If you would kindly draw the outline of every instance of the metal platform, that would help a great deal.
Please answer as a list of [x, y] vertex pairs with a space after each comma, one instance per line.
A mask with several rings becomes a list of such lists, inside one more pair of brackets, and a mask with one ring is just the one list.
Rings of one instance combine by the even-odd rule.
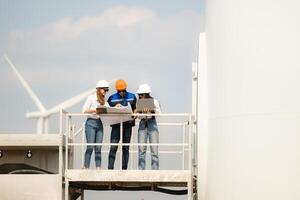
[[[160, 151], [160, 153], [174, 153], [180, 155], [180, 160], [177, 162], [179, 166], [174, 169], [163, 168], [165, 170], [135, 170], [131, 164], [127, 170], [121, 170], [122, 160], [119, 158], [119, 165], [117, 165], [115, 170], [100, 169], [79, 169], [83, 166], [84, 149], [89, 145], [94, 146], [98, 145], [104, 147], [113, 145], [110, 143], [87, 143], [84, 139], [84, 126], [81, 124], [75, 125], [74, 121], [78, 118], [86, 117], [86, 114], [78, 113], [66, 113], [66, 134], [71, 140], [65, 141], [65, 146], [67, 150], [65, 153], [65, 167], [64, 172], [65, 200], [69, 199], [74, 200], [80, 197], [84, 200], [84, 190], [110, 190], [145, 191], [150, 191], [161, 192], [176, 195], [187, 195], [187, 200], [192, 200], [195, 195], [195, 174], [193, 170], [192, 163], [193, 152], [192, 143], [194, 141], [192, 137], [192, 119], [190, 114], [179, 113], [171, 114], [150, 114], [159, 117], [163, 121], [162, 117], [172, 117], [172, 121], [165, 120], [164, 122], [158, 122], [161, 132], [166, 132], [167, 128], [162, 129], [162, 125], [166, 127], [170, 126], [172, 131], [177, 135], [178, 139], [171, 142], [167, 141], [158, 143], [138, 143], [137, 138], [133, 138], [129, 144], [124, 144], [121, 139], [117, 144], [119, 150], [116, 155], [122, 159], [122, 154], [121, 147], [125, 145], [136, 149], [138, 146], [143, 145], [151, 146], [151, 145], [167, 147], [177, 147], [179, 150]], [[81, 157], [76, 157], [78, 163], [82, 163], [82, 166], [74, 168], [72, 160], [68, 158], [68, 151], [74, 151], [75, 147], [81, 147]], [[123, 138], [122, 131], [123, 127], [120, 125], [120, 138]], [[143, 114], [132, 114], [138, 117]], [[137, 159], [137, 156], [130, 160], [134, 159]]]
[[187, 183], [191, 181], [191, 172], [187, 170], [114, 170], [78, 169], [73, 169], [71, 170], [66, 170], [65, 174], [65, 178], [70, 182], [94, 182], [101, 183], [106, 185], [110, 185], [112, 183], [125, 183], [137, 186], [149, 185], [149, 183], [153, 183], [160, 186], [164, 186], [175, 187], [177, 186], [182, 187], [186, 187]]
[[[76, 199], [81, 196], [83, 200], [84, 196], [84, 190], [96, 190], [100, 191], [111, 190], [134, 191], [152, 191], [161, 192], [174, 195], [183, 195], [190, 194], [193, 192], [188, 188], [192, 188], [193, 181], [189, 170], [108, 170], [86, 169], [72, 169], [65, 171], [65, 180], [69, 188], [69, 199]], [[180, 188], [175, 190], [174, 187]], [[173, 189], [168, 188], [172, 187]]]

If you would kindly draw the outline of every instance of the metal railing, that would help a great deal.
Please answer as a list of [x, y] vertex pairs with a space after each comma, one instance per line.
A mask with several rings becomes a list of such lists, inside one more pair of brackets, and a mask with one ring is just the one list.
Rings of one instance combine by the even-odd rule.
[[[144, 146], [151, 147], [149, 146], [168, 147], [178, 147], [181, 149], [174, 151], [159, 150], [159, 154], [177, 154], [181, 155], [181, 170], [192, 170], [192, 118], [191, 114], [185, 113], [175, 113], [153, 114], [131, 114], [132, 117], [151, 117], [153, 116], [161, 118], [170, 118], [176, 117], [181, 119], [180, 122], [160, 122], [160, 120], [156, 120], [158, 125], [160, 134], [162, 134], [160, 130], [161, 126], [181, 127], [182, 141], [177, 143], [138, 143], [132, 138], [130, 143], [123, 143], [123, 123], [122, 118], [127, 115], [128, 116], [130, 114], [101, 114], [100, 117], [116, 117], [120, 119], [120, 139], [118, 143], [86, 143], [84, 140], [85, 134], [84, 123], [82, 123], [78, 130], [75, 130], [75, 125], [73, 122], [73, 118], [79, 118], [91, 116], [90, 114], [74, 113], [69, 113], [61, 112], [60, 123], [60, 131], [62, 135], [63, 123], [63, 115], [65, 115], [65, 120], [66, 134], [65, 145], [66, 149], [65, 154], [65, 169], [69, 169], [73, 168], [73, 163], [69, 163], [74, 159], [70, 159], [69, 156], [73, 156], [74, 152], [74, 147], [81, 146], [81, 164], [83, 167], [84, 153], [84, 147], [91, 146], [111, 146], [113, 145], [118, 146], [119, 160], [120, 164], [119, 165], [120, 170], [122, 170], [122, 153], [123, 155], [122, 147], [127, 146], [131, 147], [129, 151], [130, 155], [137, 154], [137, 150], [134, 150], [139, 146]], [[74, 142], [74, 138], [81, 134], [81, 142]], [[131, 158], [129, 165], [131, 170], [133, 167], [134, 159]], [[107, 153], [109, 151], [102, 151], [103, 153]], [[187, 156], [187, 165], [186, 162], [186, 154]], [[105, 126], [109, 126], [104, 124], [103, 124]]]

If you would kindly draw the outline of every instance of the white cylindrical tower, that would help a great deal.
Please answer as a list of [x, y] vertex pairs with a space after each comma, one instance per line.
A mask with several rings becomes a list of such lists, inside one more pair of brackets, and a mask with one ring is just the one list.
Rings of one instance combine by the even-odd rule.
[[206, 200], [300, 200], [300, 19], [300, 0], [207, 0], [206, 5], [206, 30], [208, 82], [208, 125], [206, 181], [204, 195]]

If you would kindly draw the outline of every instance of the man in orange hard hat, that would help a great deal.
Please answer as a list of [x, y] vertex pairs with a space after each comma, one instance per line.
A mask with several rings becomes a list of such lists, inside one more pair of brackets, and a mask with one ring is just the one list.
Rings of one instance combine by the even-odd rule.
[[[108, 102], [111, 107], [117, 107], [128, 106], [129, 102], [133, 111], [136, 109], [136, 102], [137, 100], [135, 95], [134, 94], [127, 91], [127, 83], [123, 80], [121, 79], [116, 81], [115, 87], [117, 91], [116, 93], [112, 95], [108, 98]], [[130, 143], [131, 136], [132, 132], [132, 128], [135, 124], [135, 120], [131, 120], [123, 123], [123, 135], [122, 142], [125, 143]], [[114, 124], [112, 126], [110, 142], [113, 143], [118, 143], [120, 139], [120, 124]], [[109, 156], [108, 161], [108, 169], [114, 169], [114, 165], [116, 153], [119, 146], [113, 145], [110, 148]], [[129, 146], [123, 146], [122, 149], [123, 153], [122, 160], [122, 169], [127, 169], [128, 165], [129, 155]]]

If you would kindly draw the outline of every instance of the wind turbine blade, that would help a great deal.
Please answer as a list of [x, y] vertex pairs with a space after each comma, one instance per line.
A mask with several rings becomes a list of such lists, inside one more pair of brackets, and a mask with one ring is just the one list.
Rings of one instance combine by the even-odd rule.
[[46, 110], [37, 96], [33, 91], [31, 87], [29, 85], [21, 75], [18, 71], [14, 65], [5, 53], [4, 57], [5, 59], [11, 67], [16, 74], [22, 85], [28, 93], [29, 95], [36, 105], [41, 112], [45, 112]]
[[78, 95], [63, 102], [58, 105], [53, 107], [47, 111], [47, 114], [50, 115], [54, 113], [58, 112], [62, 109], [66, 109], [78, 103], [94, 92], [95, 92], [95, 88], [91, 89]]

